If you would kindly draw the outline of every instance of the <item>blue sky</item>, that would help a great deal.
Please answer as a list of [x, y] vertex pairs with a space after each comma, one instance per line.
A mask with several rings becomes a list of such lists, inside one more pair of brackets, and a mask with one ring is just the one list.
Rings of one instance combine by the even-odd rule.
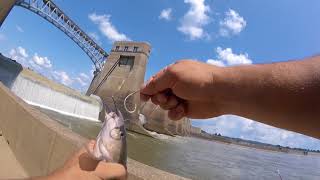
[[[305, 1], [301, 0], [264, 0], [260, 1], [244, 0], [240, 1], [222, 0], [144, 0], [135, 1], [123, 0], [113, 0], [103, 1], [93, 0], [80, 2], [75, 0], [54, 0], [56, 4], [88, 33], [108, 52], [114, 40], [122, 40], [147, 41], [152, 45], [153, 49], [147, 66], [146, 79], [162, 68], [178, 59], [194, 59], [222, 66], [226, 66], [238, 64], [267, 63], [301, 58], [319, 54], [320, 50], [320, 1], [316, 0]], [[16, 6], [0, 29], [0, 52], [16, 59], [23, 64], [32, 68], [44, 75], [68, 86], [84, 91], [90, 82], [92, 67], [92, 63], [83, 51], [66, 36], [56, 28], [33, 13]], [[290, 132], [277, 129], [235, 116], [224, 116], [214, 120], [194, 121], [193, 124], [211, 132], [219, 132], [225, 135], [244, 138], [277, 144], [316, 149], [320, 149], [320, 141]]]

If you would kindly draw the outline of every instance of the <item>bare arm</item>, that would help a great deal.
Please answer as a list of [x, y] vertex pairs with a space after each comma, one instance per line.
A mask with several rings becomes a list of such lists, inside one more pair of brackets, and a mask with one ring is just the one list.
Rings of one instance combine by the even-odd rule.
[[218, 116], [224, 114], [233, 114], [249, 118], [263, 123], [290, 130], [318, 138], [320, 137], [320, 57], [313, 57], [305, 60], [259, 65], [247, 65], [221, 68], [203, 63], [192, 61], [182, 61], [171, 66], [160, 72], [152, 78], [142, 90], [140, 95], [144, 101], [150, 98], [154, 103], [159, 105], [165, 109], [169, 110], [169, 116], [173, 119], [178, 119], [184, 116], [192, 118], [208, 118]]
[[224, 87], [221, 87], [222, 91], [227, 91], [230, 93], [222, 93], [221, 100], [225, 102], [224, 109], [225, 113], [238, 115], [257, 120], [258, 121], [278, 127], [302, 133], [313, 137], [320, 138], [320, 57], [314, 57], [301, 61], [295, 61], [278, 63], [261, 65], [253, 65], [225, 68], [225, 72]]

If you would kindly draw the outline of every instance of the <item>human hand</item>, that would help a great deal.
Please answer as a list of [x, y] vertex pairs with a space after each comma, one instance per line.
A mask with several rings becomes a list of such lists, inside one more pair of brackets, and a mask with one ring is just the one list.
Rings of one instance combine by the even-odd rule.
[[65, 164], [63, 167], [57, 170], [47, 177], [39, 178], [34, 178], [34, 180], [54, 180], [58, 179], [67, 180], [94, 180], [115, 179], [126, 180], [126, 169], [122, 165], [114, 163], [108, 163], [101, 161], [94, 160], [89, 154], [87, 150], [89, 148], [93, 148], [95, 141], [90, 141], [87, 146], [87, 148], [83, 148], [72, 156]]
[[219, 75], [222, 71], [222, 68], [221, 68], [196, 61], [187, 60], [183, 60], [169, 66], [164, 69], [152, 77], [142, 89], [140, 94], [141, 100], [146, 101], [150, 99], [155, 104], [166, 110], [169, 110], [168, 114], [170, 119], [177, 120], [185, 116], [191, 118], [208, 118], [220, 115], [222, 114], [220, 107], [221, 107], [217, 88], [219, 85]]

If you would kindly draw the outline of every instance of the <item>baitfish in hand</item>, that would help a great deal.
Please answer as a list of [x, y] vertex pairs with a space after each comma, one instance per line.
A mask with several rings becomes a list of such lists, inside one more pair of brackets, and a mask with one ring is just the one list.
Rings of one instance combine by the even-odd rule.
[[89, 149], [89, 153], [96, 159], [108, 162], [120, 163], [126, 167], [127, 159], [127, 154], [126, 133], [123, 116], [120, 111], [116, 109], [117, 113], [113, 112], [107, 113], [101, 130], [96, 139], [96, 142], [93, 149]]

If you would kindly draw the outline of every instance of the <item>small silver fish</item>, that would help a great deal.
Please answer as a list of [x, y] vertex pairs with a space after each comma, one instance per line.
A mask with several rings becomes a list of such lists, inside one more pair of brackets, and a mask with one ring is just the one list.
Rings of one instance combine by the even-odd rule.
[[125, 166], [126, 168], [127, 158], [127, 152], [126, 133], [123, 116], [119, 110], [117, 110], [116, 109], [117, 113], [113, 112], [107, 113], [101, 130], [96, 139], [96, 143], [93, 148], [94, 149], [89, 150], [90, 153], [95, 159], [104, 161], [109, 162], [119, 163]]

